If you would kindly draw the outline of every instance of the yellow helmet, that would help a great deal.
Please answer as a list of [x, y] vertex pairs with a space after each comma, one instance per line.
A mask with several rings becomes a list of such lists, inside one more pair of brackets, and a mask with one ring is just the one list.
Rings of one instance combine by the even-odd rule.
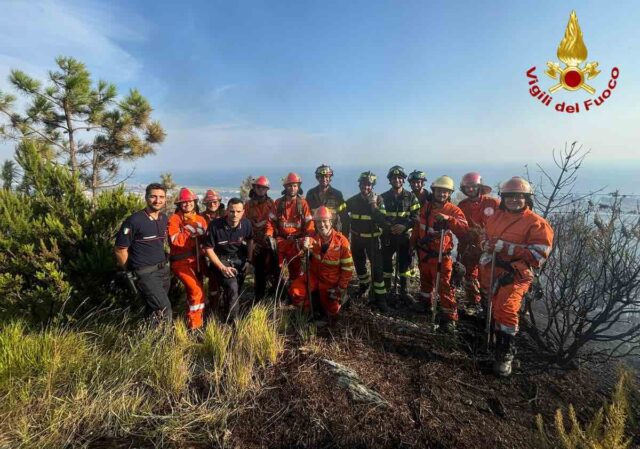
[[453, 192], [455, 189], [455, 185], [453, 179], [450, 177], [445, 175], [437, 178], [432, 182], [431, 186], [432, 190], [434, 188], [443, 188], [449, 190]]

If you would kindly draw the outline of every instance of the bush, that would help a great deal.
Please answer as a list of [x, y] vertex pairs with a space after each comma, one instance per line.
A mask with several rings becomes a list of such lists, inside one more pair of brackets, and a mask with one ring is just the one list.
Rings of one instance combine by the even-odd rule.
[[0, 318], [17, 317], [37, 322], [48, 321], [64, 312], [69, 316], [81, 305], [91, 308], [127, 303], [128, 295], [113, 293], [107, 287], [115, 270], [112, 254], [113, 240], [119, 226], [126, 216], [143, 206], [140, 199], [119, 189], [103, 192], [97, 198], [94, 206], [84, 193], [78, 180], [72, 176], [69, 170], [44, 159], [40, 155], [44, 150], [40, 144], [25, 140], [16, 150], [16, 159], [23, 173], [22, 181], [16, 190], [0, 190]]

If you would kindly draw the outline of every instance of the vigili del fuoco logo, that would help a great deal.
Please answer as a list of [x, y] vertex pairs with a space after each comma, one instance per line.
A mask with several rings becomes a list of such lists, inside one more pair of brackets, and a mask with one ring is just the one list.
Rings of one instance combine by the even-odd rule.
[[[588, 53], [575, 11], [572, 11], [563, 37], [557, 49], [557, 57], [560, 62], [554, 61], [547, 62], [547, 68], [544, 73], [555, 81], [547, 91], [540, 87], [535, 65], [525, 72], [530, 86], [529, 92], [532, 97], [540, 101], [543, 105], [548, 107], [553, 105], [553, 109], [558, 112], [573, 113], [587, 112], [603, 105], [610, 96], [617, 85], [617, 80], [619, 76], [619, 70], [616, 66], [611, 69], [610, 78], [605, 89], [599, 92], [590, 82], [602, 72], [598, 69], [599, 63], [595, 61], [587, 62]], [[574, 91], [585, 91], [591, 97], [581, 101], [553, 101], [552, 95], [561, 90]]]

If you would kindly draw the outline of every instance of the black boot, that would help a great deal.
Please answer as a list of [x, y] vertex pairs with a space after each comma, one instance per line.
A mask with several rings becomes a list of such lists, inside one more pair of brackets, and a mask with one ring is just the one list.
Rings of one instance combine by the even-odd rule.
[[387, 295], [376, 295], [376, 305], [379, 310], [383, 313], [388, 313], [389, 309], [387, 302]]
[[515, 345], [515, 336], [511, 335], [497, 329], [496, 334], [496, 341], [495, 360], [493, 368], [495, 374], [500, 377], [507, 377], [511, 375], [512, 371], [512, 362], [513, 362], [516, 350]]
[[365, 296], [367, 293], [369, 289], [370, 285], [369, 283], [360, 283], [359, 285], [359, 289], [357, 295], [357, 296], [361, 298]]
[[411, 307], [415, 305], [416, 301], [412, 295], [408, 293], [407, 282], [407, 277], [400, 277], [400, 300], [406, 305]]

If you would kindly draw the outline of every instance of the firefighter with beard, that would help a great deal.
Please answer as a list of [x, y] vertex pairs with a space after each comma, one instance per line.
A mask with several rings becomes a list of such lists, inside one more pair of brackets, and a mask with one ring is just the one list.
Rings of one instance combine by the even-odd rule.
[[[453, 234], [459, 239], [467, 232], [468, 226], [464, 213], [456, 206], [451, 203], [450, 198], [454, 188], [454, 181], [449, 176], [441, 176], [431, 184], [432, 194], [432, 200], [428, 201], [421, 209], [419, 219], [414, 228], [411, 239], [412, 248], [416, 249], [419, 259], [421, 277], [420, 304], [421, 308], [430, 311], [433, 301], [435, 283], [438, 272], [438, 261], [442, 247], [442, 263], [440, 267], [440, 285], [436, 293], [439, 298], [441, 310], [440, 322], [444, 325], [445, 331], [452, 333], [456, 331], [458, 316], [455, 295], [450, 282], [453, 269], [453, 263], [451, 252], [454, 246]], [[443, 235], [444, 240], [440, 242]]]
[[465, 214], [470, 230], [460, 239], [457, 252], [459, 261], [465, 266], [464, 284], [466, 300], [465, 312], [469, 315], [479, 315], [482, 311], [479, 272], [479, 261], [481, 253], [480, 242], [487, 219], [496, 213], [501, 200], [487, 195], [492, 191], [491, 187], [483, 184], [481, 175], [476, 172], [471, 172], [464, 175], [460, 184], [460, 189], [466, 197], [457, 205]]
[[[482, 245], [483, 253], [480, 260], [482, 286], [492, 303], [492, 316], [495, 332], [495, 356], [494, 371], [498, 376], [507, 377], [512, 373], [512, 364], [515, 354], [515, 337], [519, 329], [519, 313], [523, 297], [529, 289], [534, 278], [533, 270], [541, 267], [548, 257], [552, 248], [554, 233], [548, 222], [542, 217], [533, 212], [533, 192], [529, 183], [521, 177], [513, 177], [502, 184], [500, 190], [501, 202], [496, 213], [487, 218]], [[495, 265], [491, 262], [495, 256]], [[491, 274], [493, 264], [495, 270]], [[493, 279], [493, 285], [489, 285]]]
[[255, 295], [255, 301], [260, 301], [265, 297], [267, 279], [274, 271], [273, 267], [277, 262], [274, 258], [270, 246], [267, 241], [266, 231], [266, 227], [274, 202], [267, 194], [270, 187], [269, 180], [264, 176], [260, 176], [253, 181], [248, 200], [245, 205], [245, 216], [252, 224], [254, 236], [254, 245], [253, 260], [255, 283], [254, 287]]
[[[349, 242], [345, 236], [333, 228], [333, 214], [326, 206], [320, 206], [314, 214], [315, 232], [311, 237], [306, 237], [304, 245], [310, 253], [309, 279], [304, 275], [294, 280], [290, 288], [290, 294], [294, 305], [305, 310], [310, 309], [309, 297], [316, 294], [322, 308], [331, 323], [335, 322], [341, 306], [341, 300], [346, 294], [349, 283], [353, 273], [353, 260], [350, 248]], [[307, 291], [307, 283], [311, 291]]]
[[346, 205], [342, 193], [330, 185], [334, 173], [331, 167], [323, 164], [316, 169], [315, 176], [318, 182], [317, 186], [312, 188], [308, 191], [305, 197], [309, 206], [313, 212], [321, 206], [326, 206], [332, 212], [334, 219], [333, 228], [341, 232], [344, 219]]
[[[370, 302], [376, 305], [383, 312], [388, 312], [387, 299], [387, 291], [383, 277], [382, 254], [380, 243], [380, 237], [383, 229], [388, 229], [383, 200], [372, 191], [376, 183], [376, 175], [369, 170], [360, 174], [358, 180], [360, 192], [346, 201], [346, 216], [343, 229], [347, 236], [350, 231], [352, 250], [355, 267], [359, 282], [359, 296], [364, 296], [371, 286], [371, 278], [373, 278], [373, 292], [369, 292]], [[370, 264], [370, 273], [367, 273], [367, 257]]]
[[283, 264], [287, 264], [290, 282], [302, 275], [301, 251], [303, 247], [304, 238], [309, 236], [314, 230], [313, 218], [307, 202], [302, 196], [301, 177], [291, 171], [283, 181], [283, 196], [275, 201], [271, 210], [266, 226], [265, 235], [269, 237], [267, 241], [272, 251], [278, 251], [278, 265], [281, 269]]
[[224, 217], [225, 213], [225, 208], [221, 201], [222, 199], [220, 195], [213, 189], [206, 190], [206, 192], [202, 202], [205, 206], [206, 209], [200, 213], [207, 221], [208, 224], [211, 221], [216, 218]]
[[406, 190], [403, 186], [407, 176], [403, 168], [397, 165], [388, 170], [387, 178], [392, 188], [381, 195], [389, 227], [383, 230], [382, 242], [383, 264], [385, 287], [388, 292], [391, 287], [391, 281], [394, 276], [394, 267], [393, 256], [396, 255], [395, 277], [399, 279], [400, 300], [406, 304], [412, 305], [416, 302], [408, 292], [408, 279], [410, 275], [411, 256], [409, 239], [412, 230], [418, 219], [420, 205], [415, 195], [411, 192]]

